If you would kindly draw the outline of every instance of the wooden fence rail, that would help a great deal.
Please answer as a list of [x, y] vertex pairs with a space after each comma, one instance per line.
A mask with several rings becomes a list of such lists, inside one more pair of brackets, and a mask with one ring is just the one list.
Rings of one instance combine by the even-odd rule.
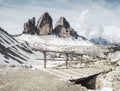
[[[66, 67], [67, 67], [69, 59], [69, 55], [71, 54], [74, 55], [81, 56], [81, 59], [80, 60], [82, 64], [82, 59], [83, 55], [87, 55], [86, 54], [76, 53], [72, 51], [55, 51], [47, 50], [33, 49], [35, 51], [41, 51], [39, 52], [43, 53], [44, 57], [43, 59], [37, 59], [40, 60], [44, 60], [44, 68], [46, 68], [46, 66], [47, 60], [51, 60], [53, 59], [47, 59], [47, 52], [48, 53], [56, 53], [65, 54], [66, 58], [66, 60], [62, 60], [54, 59], [54, 60], [61, 61], [65, 61], [65, 63]], [[77, 59], [76, 61], [78, 61]]]

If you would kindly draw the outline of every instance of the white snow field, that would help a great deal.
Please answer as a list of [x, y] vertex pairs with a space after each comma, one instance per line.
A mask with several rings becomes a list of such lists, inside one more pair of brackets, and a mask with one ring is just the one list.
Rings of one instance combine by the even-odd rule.
[[91, 55], [96, 55], [103, 56], [103, 54], [101, 53], [109, 51], [107, 49], [107, 48], [101, 46], [97, 46], [87, 40], [82, 40], [81, 38], [77, 39], [73, 39], [72, 37], [64, 38], [58, 37], [51, 35], [42, 36], [32, 35], [27, 34], [23, 34], [20, 36], [15, 37], [16, 40], [20, 42], [22, 42], [20, 43], [27, 41], [25, 42], [29, 43], [30, 46], [35, 49], [47, 50], [54, 51], [68, 51], [73, 52], [86, 54]]

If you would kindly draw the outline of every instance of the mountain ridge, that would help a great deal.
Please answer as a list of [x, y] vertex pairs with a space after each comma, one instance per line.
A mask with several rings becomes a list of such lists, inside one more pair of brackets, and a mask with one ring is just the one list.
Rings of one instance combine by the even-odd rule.
[[106, 39], [102, 37], [94, 37], [96, 38], [91, 38], [90, 41], [91, 42], [95, 44], [101, 44], [106, 45], [111, 43]]
[[53, 20], [51, 16], [50, 16], [48, 12], [46, 12], [37, 20], [37, 24], [36, 25], [36, 20], [34, 16], [32, 19], [28, 19], [28, 21], [24, 23], [24, 27], [23, 34], [28, 34], [35, 35], [33, 34], [42, 35], [55, 35], [59, 37], [63, 37], [64, 38], [72, 36], [72, 37], [76, 39], [79, 38], [84, 39], [82, 40], [87, 40], [87, 38], [85, 38], [85, 37], [78, 34], [77, 31], [74, 30], [66, 19], [65, 17], [60, 17], [60, 18], [55, 25], [55, 27], [53, 27]]

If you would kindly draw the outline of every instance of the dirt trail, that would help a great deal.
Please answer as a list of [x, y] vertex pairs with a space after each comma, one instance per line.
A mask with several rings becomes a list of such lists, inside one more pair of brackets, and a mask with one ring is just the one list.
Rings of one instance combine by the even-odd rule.
[[82, 87], [79, 85], [74, 85], [62, 80], [59, 80], [61, 79], [53, 75], [43, 71], [39, 70], [32, 70], [28, 68], [24, 68], [22, 69], [17, 70], [14, 72], [12, 72], [5, 74], [0, 75], [0, 91], [87, 91], [87, 89], [86, 88]]

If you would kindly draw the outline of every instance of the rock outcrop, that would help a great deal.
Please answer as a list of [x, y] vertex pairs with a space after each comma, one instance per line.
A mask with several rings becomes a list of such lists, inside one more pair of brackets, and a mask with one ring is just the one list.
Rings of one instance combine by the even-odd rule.
[[73, 38], [77, 39], [79, 36], [77, 32], [75, 31], [73, 30], [75, 29], [70, 28], [70, 34]]
[[76, 39], [79, 37], [78, 33], [72, 28], [71, 27], [69, 23], [64, 17], [60, 17], [60, 18], [57, 22], [55, 26], [55, 28], [54, 28], [52, 33], [59, 36], [60, 37], [69, 37], [70, 36]]
[[51, 34], [61, 37], [65, 37], [63, 38], [67, 37], [71, 37], [76, 38], [74, 39], [80, 38], [84, 40], [86, 40], [86, 38], [82, 36], [78, 35], [78, 33], [72, 28], [71, 27], [69, 23], [64, 17], [60, 17], [60, 18], [57, 22], [54, 29], [53, 28], [53, 24], [52, 17], [48, 14], [50, 13], [46, 12], [38, 19], [37, 24], [36, 26], [35, 20], [36, 21], [34, 16], [33, 18], [28, 20], [28, 22], [24, 23], [24, 29], [23, 33], [30, 34], [34, 35], [32, 34], [43, 35], [47, 35]]
[[52, 30], [53, 30], [52, 19], [50, 15], [49, 16], [48, 12], [45, 12], [39, 19], [37, 23], [37, 34], [42, 35], [46, 35], [51, 34]]
[[35, 17], [33, 17], [33, 18], [28, 20], [28, 22], [24, 23], [24, 29], [23, 33], [31, 34], [35, 34], [36, 30], [35, 21]]
[[60, 18], [57, 22], [53, 31], [53, 34], [57, 35], [61, 37], [66, 37], [70, 36], [70, 25], [67, 20], [63, 17], [60, 17]]

